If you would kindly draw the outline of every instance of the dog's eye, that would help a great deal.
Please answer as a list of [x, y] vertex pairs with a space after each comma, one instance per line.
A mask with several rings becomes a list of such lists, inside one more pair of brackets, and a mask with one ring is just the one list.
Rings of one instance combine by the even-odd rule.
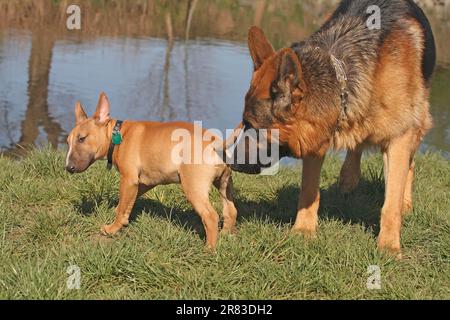
[[283, 92], [275, 91], [273, 92], [272, 92], [271, 96], [272, 100], [277, 100], [284, 99], [285, 95]]
[[270, 93], [271, 97], [273, 100], [277, 97], [279, 93], [277, 88], [273, 85], [272, 85], [270, 89]]
[[83, 136], [85, 137], [79, 137], [78, 140], [79, 143], [82, 143], [86, 140], [87, 136]]

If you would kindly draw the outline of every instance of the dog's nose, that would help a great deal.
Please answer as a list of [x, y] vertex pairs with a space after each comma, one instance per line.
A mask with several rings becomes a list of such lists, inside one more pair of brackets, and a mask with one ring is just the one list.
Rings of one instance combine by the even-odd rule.
[[75, 171], [75, 166], [71, 165], [67, 165], [69, 166], [66, 166], [66, 170], [70, 173], [73, 174]]
[[246, 131], [252, 128], [252, 126], [250, 122], [246, 119], [244, 117], [243, 121], [244, 127], [244, 131]]

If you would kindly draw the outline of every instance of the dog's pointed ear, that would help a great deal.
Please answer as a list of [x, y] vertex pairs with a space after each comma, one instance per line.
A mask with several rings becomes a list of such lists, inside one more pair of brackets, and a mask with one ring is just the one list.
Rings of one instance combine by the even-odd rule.
[[80, 101], [77, 101], [75, 105], [75, 110], [74, 110], [76, 122], [76, 124], [78, 124], [83, 121], [87, 119], [88, 117], [83, 108]]
[[302, 72], [302, 68], [301, 63], [296, 53], [290, 48], [285, 48], [280, 51], [279, 56], [278, 81], [282, 81], [284, 82], [289, 81], [290, 89], [294, 90], [297, 88], [304, 91], [304, 84]]
[[105, 93], [103, 92], [99, 95], [99, 99], [97, 107], [95, 112], [93, 116], [93, 119], [99, 124], [106, 124], [110, 119], [110, 105], [109, 100]]
[[265, 36], [263, 31], [259, 27], [253, 26], [249, 29], [248, 38], [248, 45], [249, 49], [254, 65], [255, 70], [261, 67], [264, 61], [271, 56], [275, 52], [271, 44]]

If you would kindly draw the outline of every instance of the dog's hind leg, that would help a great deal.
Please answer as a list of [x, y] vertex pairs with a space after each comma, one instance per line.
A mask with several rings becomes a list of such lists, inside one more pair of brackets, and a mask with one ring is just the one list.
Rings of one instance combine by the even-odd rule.
[[180, 168], [180, 179], [183, 190], [188, 200], [192, 205], [197, 213], [200, 217], [204, 226], [206, 235], [206, 244], [209, 249], [215, 249], [217, 243], [219, 217], [217, 213], [210, 203], [209, 198], [209, 194], [211, 186], [214, 180], [215, 170], [214, 166], [210, 171], [211, 166], [197, 165], [182, 165]]
[[402, 209], [402, 213], [405, 215], [412, 212], [413, 206], [413, 187], [414, 175], [415, 163], [413, 159], [411, 159], [407, 178], [406, 183], [404, 196]]
[[360, 180], [361, 172], [361, 159], [363, 151], [363, 146], [357, 146], [356, 150], [348, 150], [345, 161], [341, 169], [339, 183], [339, 188], [341, 192], [345, 194], [353, 191], [358, 185]]
[[234, 204], [233, 197], [233, 189], [232, 174], [231, 169], [227, 168], [224, 171], [224, 172], [220, 178], [215, 181], [215, 185], [219, 192], [221, 196], [223, 207], [223, 212], [224, 222], [223, 226], [222, 233], [226, 234], [229, 233], [236, 233], [236, 228], [237, 210]]
[[[425, 133], [431, 125], [432, 122], [431, 117], [427, 111], [422, 121], [422, 128], [417, 131], [414, 138], [412, 148], [410, 159], [410, 165], [407, 179], [405, 189], [402, 211], [404, 215], [411, 213], [413, 208], [413, 191], [414, 175], [415, 165], [414, 156], [419, 148], [420, 144]], [[427, 110], [429, 105], [427, 103]]]
[[400, 253], [400, 238], [402, 219], [403, 202], [408, 178], [408, 174], [411, 168], [410, 165], [412, 150], [412, 145], [414, 136], [410, 130], [403, 135], [392, 140], [384, 152], [385, 170], [385, 176], [387, 177], [385, 195], [385, 200], [381, 214], [380, 233], [378, 239], [378, 245], [380, 249], [388, 251], [392, 253]]

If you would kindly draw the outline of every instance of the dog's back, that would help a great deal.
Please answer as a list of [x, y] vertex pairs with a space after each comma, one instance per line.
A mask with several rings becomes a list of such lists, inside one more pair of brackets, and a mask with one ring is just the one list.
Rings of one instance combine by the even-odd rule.
[[[424, 79], [428, 81], [431, 77], [436, 64], [436, 48], [434, 36], [429, 21], [421, 8], [412, 0], [343, 0], [334, 13], [318, 32], [321, 33], [331, 30], [335, 34], [336, 38], [343, 37], [347, 34], [355, 37], [355, 41], [359, 41], [366, 46], [366, 50], [375, 49], [382, 45], [384, 40], [399, 24], [403, 20], [413, 18], [420, 24], [423, 31], [423, 44], [424, 48], [423, 53], [422, 70]], [[370, 14], [372, 13], [371, 8], [375, 7], [379, 8], [381, 21], [379, 29], [375, 28], [367, 32], [366, 24]], [[346, 23], [355, 27], [353, 32], [342, 28]]]
[[[309, 93], [307, 104], [318, 114], [332, 114], [334, 110], [342, 108], [340, 97], [342, 91], [341, 84], [336, 80], [337, 74], [336, 67], [329, 63], [331, 57], [342, 63], [343, 72], [347, 79], [346, 83], [348, 94], [347, 121], [342, 123], [342, 128], [335, 133], [333, 145], [337, 148], [353, 148], [377, 132], [383, 133], [371, 141], [375, 144], [383, 140], [389, 140], [403, 131], [409, 126], [421, 128], [424, 134], [432, 124], [428, 112], [428, 104], [427, 99], [430, 82], [436, 62], [436, 48], [433, 34], [428, 20], [422, 10], [411, 0], [343, 0], [332, 15], [319, 30], [306, 40], [292, 45], [292, 49], [297, 53], [302, 64], [304, 80], [308, 87]], [[405, 97], [404, 103], [390, 104], [389, 111], [382, 115], [383, 105], [395, 95]], [[379, 25], [369, 26], [378, 10]], [[382, 124], [390, 120], [389, 127]]]

